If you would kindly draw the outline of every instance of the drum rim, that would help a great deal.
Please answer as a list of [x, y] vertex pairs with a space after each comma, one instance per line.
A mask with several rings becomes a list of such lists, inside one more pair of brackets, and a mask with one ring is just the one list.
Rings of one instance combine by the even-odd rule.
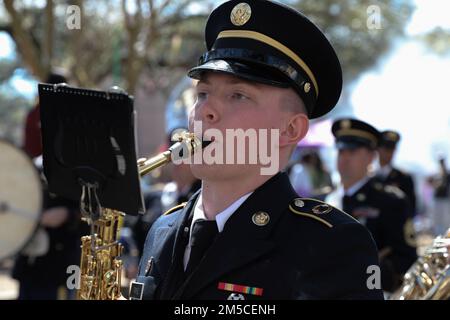
[[0, 137], [0, 144], [4, 144], [15, 149], [19, 153], [21, 153], [33, 169], [33, 171], [38, 182], [40, 182], [40, 191], [39, 189], [40, 194], [39, 198], [40, 202], [40, 207], [35, 224], [33, 230], [20, 248], [9, 254], [8, 254], [3, 257], [0, 256], [0, 261], [3, 261], [9, 259], [15, 258], [20, 255], [20, 252], [29, 244], [36, 232], [40, 226], [40, 222], [43, 212], [43, 191], [42, 180], [40, 176], [38, 170], [33, 162], [32, 158], [21, 148], [17, 146], [9, 141], [5, 139]]

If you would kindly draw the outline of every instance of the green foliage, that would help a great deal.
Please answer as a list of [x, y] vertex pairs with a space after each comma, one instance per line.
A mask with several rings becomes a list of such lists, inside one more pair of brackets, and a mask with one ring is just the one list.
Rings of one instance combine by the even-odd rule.
[[344, 0], [340, 1], [330, 0], [298, 0], [296, 6], [316, 23], [326, 33], [336, 50], [341, 62], [345, 80], [348, 84], [369, 68], [373, 67], [382, 56], [388, 52], [395, 38], [403, 35], [405, 26], [409, 20], [414, 8], [409, 0], [385, 0], [381, 1], [367, 0]]
[[421, 40], [434, 52], [439, 55], [445, 55], [450, 54], [450, 30], [446, 30], [440, 27], [437, 27], [430, 32], [424, 35], [422, 35], [418, 38]]
[[[213, 7], [221, 1], [207, 0], [168, 0], [130, 0], [129, 4], [141, 3], [139, 7], [125, 9], [129, 19], [127, 24], [121, 1], [97, 0], [54, 1], [53, 49], [51, 61], [52, 65], [65, 68], [68, 72], [72, 84], [85, 87], [100, 88], [115, 84], [134, 91], [133, 77], [145, 73], [154, 83], [157, 88], [166, 92], [186, 69], [194, 64], [205, 49], [203, 31], [207, 16]], [[341, 60], [345, 83], [348, 84], [366, 70], [374, 66], [389, 49], [395, 38], [401, 36], [414, 8], [408, 0], [284, 0], [297, 7], [319, 25], [333, 43]], [[14, 4], [21, 17], [22, 26], [29, 33], [40, 58], [45, 57], [46, 29], [45, 2], [22, 1], [16, 0]], [[19, 142], [19, 131], [11, 131], [14, 126], [20, 126], [24, 114], [30, 107], [26, 99], [2, 94], [0, 98], [0, 136], [7, 136]], [[66, 25], [67, 18], [66, 11], [68, 6], [74, 4], [82, 5], [81, 30], [69, 30]], [[25, 66], [19, 53], [17, 62], [0, 62], [0, 84], [8, 79], [15, 68]], [[439, 52], [443, 50], [441, 32], [436, 31], [425, 40]], [[10, 30], [11, 19], [1, 3], [0, 8], [0, 25], [3, 30]], [[367, 26], [371, 24], [379, 22], [379, 28]], [[380, 14], [378, 21], [375, 16], [374, 7]], [[138, 67], [133, 67], [134, 61], [139, 62]], [[132, 39], [133, 27], [137, 30]], [[448, 49], [448, 34], [445, 41]], [[268, 21], [273, 24], [278, 22]]]

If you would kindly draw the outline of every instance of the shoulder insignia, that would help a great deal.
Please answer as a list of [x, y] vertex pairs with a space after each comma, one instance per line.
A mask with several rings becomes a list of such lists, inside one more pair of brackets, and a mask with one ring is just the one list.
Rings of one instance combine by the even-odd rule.
[[320, 222], [330, 228], [333, 228], [334, 224], [339, 222], [341, 219], [339, 217], [345, 216], [356, 222], [358, 221], [353, 217], [341, 210], [329, 204], [319, 200], [310, 198], [296, 198], [290, 203], [289, 207], [290, 211], [297, 215], [298, 215], [310, 218]]
[[314, 219], [324, 224], [330, 228], [334, 226], [324, 218], [324, 217], [335, 209], [335, 208], [328, 204], [314, 199], [306, 198], [296, 198], [289, 206], [290, 211], [298, 215]]
[[164, 215], [168, 215], [176, 211], [185, 207], [187, 203], [188, 202], [183, 202], [185, 203], [182, 203], [178, 205], [171, 208], [162, 214]]
[[402, 199], [405, 198], [405, 195], [403, 191], [397, 187], [392, 185], [386, 185], [384, 189], [386, 192], [392, 194], [398, 198]]

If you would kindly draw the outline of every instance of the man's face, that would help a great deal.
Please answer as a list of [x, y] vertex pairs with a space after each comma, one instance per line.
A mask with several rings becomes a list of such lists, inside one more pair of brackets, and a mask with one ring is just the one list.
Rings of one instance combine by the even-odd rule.
[[394, 149], [392, 148], [381, 147], [378, 149], [379, 159], [380, 165], [383, 166], [391, 163], [393, 157], [394, 151]]
[[[190, 132], [194, 131], [194, 121], [201, 122], [204, 140], [215, 139], [203, 152], [204, 157], [209, 154], [208, 149], [213, 148], [217, 150], [223, 150], [223, 156], [224, 164], [217, 164], [209, 165], [205, 163], [190, 165], [195, 176], [201, 179], [218, 179], [222, 180], [238, 178], [243, 175], [249, 175], [260, 174], [261, 165], [258, 152], [270, 153], [272, 141], [278, 149], [280, 140], [276, 139], [271, 140], [271, 129], [283, 129], [289, 113], [281, 109], [281, 99], [289, 90], [246, 81], [230, 75], [208, 72], [198, 83], [196, 88], [197, 94], [197, 101], [189, 116]], [[245, 137], [245, 149], [234, 139], [227, 139], [227, 129], [240, 129], [244, 132], [250, 131], [257, 134], [258, 142], [262, 133], [261, 129], [266, 129], [265, 137], [267, 141], [266, 150], [260, 150], [258, 143], [254, 143], [249, 147], [249, 139]], [[227, 151], [230, 155], [228, 146], [232, 145], [230, 140], [234, 140], [234, 157], [231, 164], [226, 163]], [[237, 164], [237, 155], [245, 155], [245, 164]], [[216, 129], [222, 136], [210, 136], [211, 129]], [[250, 158], [257, 156], [258, 164], [250, 163]]]
[[368, 167], [371, 163], [374, 157], [374, 152], [364, 147], [352, 149], [342, 149], [338, 150], [338, 162], [337, 164], [338, 170], [341, 176], [341, 180], [350, 182], [355, 183], [365, 177], [368, 171]]

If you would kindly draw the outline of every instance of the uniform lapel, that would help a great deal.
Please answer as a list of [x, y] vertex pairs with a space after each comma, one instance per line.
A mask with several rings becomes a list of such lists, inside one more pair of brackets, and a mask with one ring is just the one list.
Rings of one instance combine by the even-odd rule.
[[189, 217], [199, 193], [198, 191], [190, 200], [184, 208], [179, 218], [171, 231], [176, 234], [172, 254], [171, 265], [162, 283], [160, 299], [169, 299], [173, 294], [182, 281], [180, 277], [183, 277], [183, 260], [185, 248], [188, 240], [188, 234], [185, 234], [184, 227], [189, 225]]
[[353, 211], [356, 207], [360, 206], [360, 203], [364, 201], [363, 198], [359, 199], [358, 198], [362, 195], [366, 198], [369, 185], [371, 183], [371, 179], [369, 179], [369, 180], [350, 196], [344, 196], [343, 199], [343, 211], [349, 214], [353, 217], [355, 218]]
[[[203, 288], [220, 279], [220, 277], [255, 260], [274, 249], [275, 245], [269, 238], [277, 222], [292, 200], [297, 197], [289, 182], [287, 175], [283, 173], [279, 173], [253, 192], [251, 196], [240, 206], [227, 222], [223, 231], [216, 239], [200, 264], [186, 280], [182, 287], [175, 294], [174, 299], [190, 299]], [[262, 211], [267, 213], [271, 219], [266, 225], [258, 226], [252, 220], [253, 215]]]

